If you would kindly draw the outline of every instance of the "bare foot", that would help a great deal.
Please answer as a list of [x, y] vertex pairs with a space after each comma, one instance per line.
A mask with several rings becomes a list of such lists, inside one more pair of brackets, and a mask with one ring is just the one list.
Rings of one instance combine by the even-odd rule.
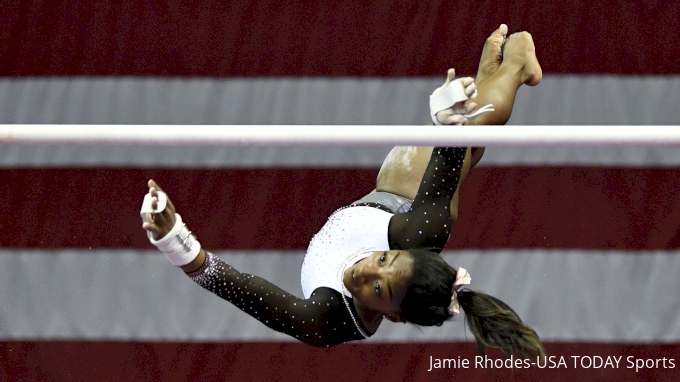
[[502, 25], [488, 37], [483, 48], [478, 68], [478, 72], [475, 81], [478, 85], [497, 71], [501, 64], [503, 59], [502, 48], [507, 36], [508, 28], [506, 24], [500, 24]]
[[527, 32], [521, 32], [510, 35], [507, 39], [503, 49], [503, 61], [516, 61], [521, 62], [523, 66], [521, 76], [522, 82], [530, 86], [534, 86], [541, 82], [542, 76], [542, 70], [536, 56], [534, 43], [531, 35]]

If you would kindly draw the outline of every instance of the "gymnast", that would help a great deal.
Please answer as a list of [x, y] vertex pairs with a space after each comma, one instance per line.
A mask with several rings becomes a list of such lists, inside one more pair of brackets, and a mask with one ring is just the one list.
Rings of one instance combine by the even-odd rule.
[[[484, 148], [446, 147], [395, 147], [387, 156], [378, 174], [376, 189], [363, 198], [334, 212], [323, 227], [311, 240], [302, 266], [301, 277], [304, 298], [298, 298], [257, 276], [241, 273], [201, 247], [184, 223], [167, 196], [155, 181], [150, 180], [142, 209], [143, 225], [151, 242], [164, 252], [173, 265], [181, 267], [193, 281], [231, 303], [269, 327], [313, 346], [328, 346], [371, 337], [384, 319], [426, 326], [439, 326], [462, 311], [482, 353], [486, 347], [499, 349], [505, 356], [526, 357], [546, 354], [536, 332], [523, 323], [510, 307], [496, 298], [464, 287], [470, 283], [470, 274], [463, 268], [453, 269], [439, 254], [449, 239], [451, 225], [457, 220], [460, 185], [470, 170], [481, 158]], [[542, 75], [531, 36], [526, 31], [507, 36], [507, 26], [501, 25], [487, 40], [484, 46], [475, 82], [472, 78], [455, 79], [455, 70], [449, 70], [445, 84], [434, 92], [431, 101], [431, 115], [435, 124], [452, 125], [482, 124], [505, 124], [510, 116], [517, 89], [523, 84], [537, 85]], [[442, 110], [432, 110], [433, 98], [453, 86], [458, 86], [465, 95], [456, 99]], [[473, 113], [478, 104], [492, 104], [490, 113]]]

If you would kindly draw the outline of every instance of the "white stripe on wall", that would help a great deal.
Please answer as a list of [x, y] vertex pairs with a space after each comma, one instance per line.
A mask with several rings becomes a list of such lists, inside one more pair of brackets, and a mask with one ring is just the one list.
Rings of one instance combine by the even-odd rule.
[[[391, 147], [340, 147], [336, 146], [322, 147], [220, 147], [210, 146], [202, 147], [192, 146], [167, 148], [149, 145], [124, 146], [120, 145], [31, 145], [7, 144], [0, 146], [0, 168], [40, 168], [63, 167], [88, 168], [98, 167], [111, 168], [207, 168], [211, 169], [230, 168], [264, 168], [268, 167], [289, 168], [379, 168]], [[680, 149], [662, 147], [488, 147], [479, 166], [484, 167], [531, 166], [591, 166], [614, 167], [680, 167]]]
[[[300, 124], [323, 125], [417, 125], [429, 123], [428, 95], [443, 82], [444, 76], [436, 77], [372, 78], [350, 77], [331, 78], [307, 77], [240, 78], [144, 77], [46, 77], [0, 78], [0, 123], [135, 124]], [[680, 92], [680, 76], [546, 75], [542, 83], [533, 88], [522, 87], [517, 96], [511, 124], [532, 125], [674, 125], [680, 120], [677, 96]]]
[[[155, 251], [118, 250], [70, 250], [48, 251], [2, 249], [0, 253], [0, 340], [67, 340], [290, 341], [288, 337], [272, 331], [234, 307], [196, 286]], [[546, 340], [564, 341], [660, 343], [680, 341], [680, 300], [673, 291], [680, 290], [680, 251], [639, 252], [619, 251], [537, 250], [499, 250], [446, 252], [445, 257], [453, 266], [465, 266], [472, 274], [472, 288], [491, 294], [505, 301]], [[301, 296], [299, 278], [303, 252], [261, 251], [229, 251], [218, 254], [241, 271], [262, 276], [294, 294]], [[417, 328], [410, 325], [385, 323], [371, 341], [384, 342], [471, 340], [470, 333], [463, 328], [462, 319], [439, 328]]]

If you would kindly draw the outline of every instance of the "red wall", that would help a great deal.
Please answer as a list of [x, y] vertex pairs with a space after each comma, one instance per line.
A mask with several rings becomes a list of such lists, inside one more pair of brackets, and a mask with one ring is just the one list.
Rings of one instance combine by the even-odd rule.
[[41, 1], [4, 1], [0, 3], [0, 76], [64, 75], [267, 76], [403, 76], [442, 75], [452, 62], [460, 74], [475, 74], [479, 50], [488, 35], [502, 23], [507, 23], [512, 31], [527, 30], [533, 34], [539, 48], [537, 52], [545, 73], [677, 74], [680, 63], [680, 45], [676, 43], [679, 31], [680, 9], [675, 1], [574, 0], [550, 1], [531, 0], [504, 2], [489, 0], [442, 1], [362, 1], [349, 3], [324, 1], [274, 2], [264, 0], [123, 2], [104, 0], [93, 2], [45, 0]]
[[[386, 344], [345, 345], [326, 349], [318, 349], [301, 344], [285, 343], [222, 343], [204, 344], [174, 343], [78, 342], [0, 342], [0, 380], [7, 381], [281, 381], [432, 381], [451, 380], [498, 381], [502, 380], [521, 381], [677, 381], [680, 374], [678, 361], [663, 363], [663, 357], [669, 354], [680, 354], [680, 345], [571, 344], [557, 343], [545, 345], [555, 362], [542, 369], [536, 366], [525, 368], [482, 368], [475, 364], [476, 349], [473, 343]], [[430, 372], [430, 357], [470, 359], [470, 368], [434, 369]], [[656, 367], [637, 370], [627, 362], [628, 357], [635, 362], [652, 362]], [[618, 367], [604, 364], [608, 356], [621, 358]], [[573, 360], [573, 355], [602, 357], [601, 361], [593, 358]], [[560, 356], [565, 358], [564, 364], [559, 363]]]

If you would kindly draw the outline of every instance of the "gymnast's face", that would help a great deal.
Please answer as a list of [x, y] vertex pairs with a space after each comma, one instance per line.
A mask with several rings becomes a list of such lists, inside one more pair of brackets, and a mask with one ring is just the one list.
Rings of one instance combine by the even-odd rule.
[[376, 251], [370, 256], [359, 261], [345, 271], [343, 278], [343, 283], [347, 289], [359, 303], [370, 310], [382, 313], [387, 315], [399, 312], [401, 301], [405, 295], [412, 274], [413, 258], [409, 252], [402, 250]]

